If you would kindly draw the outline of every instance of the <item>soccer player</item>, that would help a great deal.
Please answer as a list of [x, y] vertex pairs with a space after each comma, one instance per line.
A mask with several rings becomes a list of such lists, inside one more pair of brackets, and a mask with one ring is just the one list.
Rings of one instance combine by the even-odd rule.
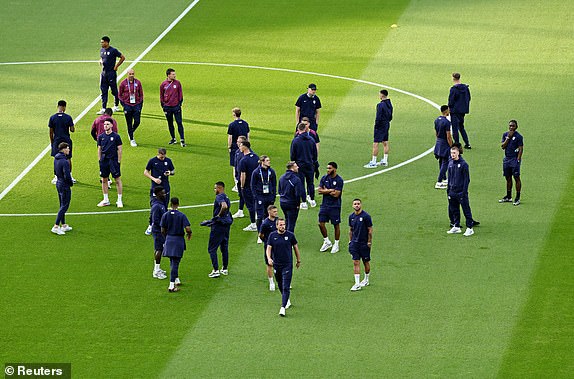
[[296, 108], [296, 122], [297, 124], [301, 122], [303, 117], [308, 117], [310, 124], [310, 128], [316, 132], [317, 132], [321, 105], [321, 102], [319, 98], [316, 94], [317, 88], [315, 84], [312, 83], [308, 85], [307, 92], [299, 96], [295, 104]]
[[447, 172], [450, 149], [453, 143], [450, 130], [451, 130], [451, 123], [448, 118], [450, 111], [447, 105], [441, 105], [441, 115], [435, 120], [434, 124], [436, 139], [434, 150], [435, 158], [438, 160], [439, 170], [437, 181], [435, 185], [435, 189], [446, 189], [447, 185], [446, 172]]
[[279, 315], [284, 317], [287, 309], [291, 306], [290, 297], [290, 288], [292, 276], [293, 264], [292, 252], [295, 251], [296, 259], [296, 267], [299, 268], [301, 263], [300, 251], [299, 250], [297, 240], [292, 232], [286, 230], [285, 220], [281, 218], [277, 218], [277, 230], [271, 233], [268, 238], [268, 244], [266, 252], [268, 264], [272, 265], [277, 283], [282, 296], [282, 301]]
[[[57, 107], [57, 113], [51, 116], [48, 123], [50, 140], [52, 148], [51, 152], [51, 156], [55, 156], [60, 153], [59, 146], [62, 142], [66, 142], [69, 147], [69, 151], [66, 156], [69, 164], [70, 172], [71, 174], [72, 164], [71, 160], [72, 158], [72, 141], [70, 136], [70, 132], [74, 133], [75, 129], [73, 119], [67, 114], [65, 112], [67, 104], [65, 100], [59, 100]], [[57, 175], [52, 179], [52, 184], [57, 184]], [[76, 181], [72, 176], [72, 181], [76, 183]]]
[[181, 106], [183, 102], [183, 95], [181, 83], [176, 78], [176, 73], [174, 69], [168, 68], [166, 72], [167, 79], [160, 84], [160, 102], [166, 118], [171, 138], [169, 144], [176, 144], [174, 124], [173, 125], [174, 116], [178, 127], [178, 131], [180, 138], [180, 143], [182, 147], [186, 146], [184, 135], [184, 128], [182, 118]]
[[[321, 178], [318, 190], [319, 194], [323, 194], [323, 200], [321, 204], [318, 217], [319, 223], [319, 228], [324, 239], [324, 241], [320, 249], [321, 252], [324, 252], [331, 248], [331, 253], [334, 254], [339, 251], [340, 230], [341, 210], [341, 198], [344, 182], [342, 178], [337, 173], [338, 166], [336, 162], [329, 162], [327, 165], [327, 174]], [[326, 222], [330, 222], [334, 227], [334, 244], [329, 239], [325, 225]]]
[[459, 143], [459, 130], [465, 144], [464, 149], [471, 149], [468, 137], [465, 128], [464, 121], [465, 115], [469, 113], [469, 109], [471, 98], [469, 87], [467, 84], [463, 84], [460, 79], [461, 75], [457, 72], [452, 73], [452, 79], [454, 83], [450, 90], [448, 101], [448, 105], [450, 110], [453, 139], [455, 143]]
[[523, 136], [516, 131], [518, 127], [518, 122], [515, 120], [509, 120], [509, 131], [504, 133], [503, 132], [501, 147], [505, 152], [505, 156], [503, 160], [503, 175], [506, 179], [506, 187], [507, 191], [506, 196], [499, 200], [500, 203], [508, 202], [512, 202], [512, 189], [513, 185], [512, 178], [513, 176], [516, 183], [516, 196], [513, 205], [517, 206], [520, 205], [521, 186], [520, 169], [523, 152]]
[[298, 168], [297, 163], [293, 161], [289, 161], [286, 166], [287, 170], [279, 179], [278, 190], [280, 197], [280, 205], [286, 220], [286, 228], [294, 234], [297, 219], [298, 217], [300, 204], [305, 201], [305, 189], [298, 175]]
[[[358, 198], [353, 200], [353, 207], [354, 211], [349, 216], [349, 252], [353, 258], [355, 284], [352, 286], [351, 291], [357, 291], [364, 287], [369, 285], [370, 263], [371, 258], [370, 255], [372, 243], [372, 238], [373, 226], [371, 216], [362, 209], [362, 201]], [[360, 282], [360, 260], [364, 261], [363, 262], [365, 273], [364, 279]]]
[[132, 68], [127, 71], [127, 78], [121, 82], [119, 89], [119, 98], [124, 110], [128, 133], [130, 140], [130, 145], [135, 148], [137, 144], [134, 138], [134, 132], [139, 127], [144, 98], [143, 88], [139, 80], [135, 78], [135, 72]]
[[259, 233], [259, 238], [263, 241], [264, 247], [264, 258], [266, 266], [266, 271], [269, 283], [269, 291], [275, 291], [275, 285], [273, 277], [273, 267], [268, 261], [266, 252], [267, 250], [267, 243], [269, 235], [273, 232], [277, 230], [277, 207], [274, 205], [269, 205], [267, 208], [268, 217], [262, 222]]
[[454, 234], [461, 233], [460, 222], [460, 207], [462, 207], [466, 220], [467, 229], [463, 235], [468, 237], [474, 234], [473, 226], [479, 224], [473, 220], [468, 194], [468, 189], [470, 182], [469, 167], [467, 163], [461, 156], [463, 150], [460, 144], [454, 143], [450, 150], [451, 158], [448, 165], [448, 183], [447, 188], [448, 206], [451, 229], [446, 232], [449, 234]]
[[[305, 130], [304, 131], [300, 131], [298, 130], [298, 126], [296, 126], [295, 136], [302, 133], [306, 133], [311, 137], [312, 137], [315, 142], [317, 149], [317, 156], [319, 153], [320, 143], [320, 139], [316, 131], [311, 129], [310, 128], [310, 124], [311, 125], [308, 117], [302, 117], [301, 120], [301, 124], [302, 122], [305, 126]], [[318, 166], [316, 166], [316, 169], [318, 169]]]
[[58, 193], [60, 208], [57, 215], [55, 223], [51, 230], [53, 234], [64, 235], [66, 231], [70, 231], [73, 229], [65, 222], [65, 214], [69, 207], [71, 199], [71, 188], [74, 184], [72, 180], [70, 169], [70, 164], [66, 156], [70, 153], [70, 148], [69, 144], [65, 142], [62, 142], [58, 145], [59, 153], [54, 156], [54, 172], [57, 178], [56, 187]]
[[[125, 60], [125, 56], [115, 48], [110, 45], [110, 38], [106, 36], [101, 37], [100, 62], [102, 69], [100, 80], [101, 97], [102, 107], [98, 114], [104, 114], [108, 99], [108, 90], [111, 90], [114, 100], [115, 107], [112, 109], [116, 112], [120, 110], [119, 106], [119, 102], [117, 82], [117, 71], [119, 67]], [[115, 61], [119, 58], [119, 61]]]
[[[170, 188], [169, 177], [175, 175], [175, 169], [171, 159], [166, 157], [166, 148], [159, 148], [156, 156], [149, 160], [143, 173], [145, 176], [151, 180], [150, 197], [150, 204], [153, 202], [155, 194], [154, 189], [160, 184], [165, 191], [164, 201], [166, 208], [170, 198]], [[152, 231], [152, 220], [150, 217], [150, 223], [145, 233], [148, 236]]]
[[153, 278], [156, 278], [161, 280], [166, 279], [166, 272], [162, 270], [160, 265], [164, 247], [165, 239], [161, 231], [161, 220], [167, 209], [165, 201], [166, 199], [166, 192], [162, 186], [160, 184], [154, 188], [154, 198], [153, 198], [150, 212], [151, 228], [151, 234], [153, 235], [154, 247], [154, 258], [155, 260], [154, 269], [152, 273]]
[[237, 140], [237, 150], [235, 151], [234, 164], [234, 181], [236, 184], [232, 190], [238, 192], [239, 202], [238, 211], [231, 216], [234, 218], [244, 218], [244, 213], [243, 211], [245, 203], [243, 196], [242, 191], [240, 191], [237, 185], [240, 181], [240, 176], [239, 165], [244, 155], [240, 148], [240, 145], [247, 140], [246, 136], [239, 136]]
[[104, 114], [97, 116], [95, 120], [93, 121], [91, 129], [91, 135], [93, 139], [97, 142], [97, 137], [101, 134], [105, 132], [104, 123], [106, 119], [112, 119], [112, 131], [118, 134], [117, 121], [113, 117], [113, 112], [112, 108], [107, 108], [104, 110]]
[[[306, 127], [303, 123], [299, 123], [298, 127], [299, 133], [292, 141], [290, 149], [290, 160], [296, 162], [299, 168], [298, 172], [301, 182], [306, 182], [307, 186], [307, 201], [311, 207], [316, 207], [314, 183], [314, 171], [318, 164], [317, 161], [317, 149], [313, 138], [309, 134], [304, 132]], [[307, 202], [301, 202], [300, 209], [307, 210], [308, 206]]]
[[179, 265], [184, 252], [186, 249], [186, 245], [184, 237], [184, 232], [187, 240], [190, 240], [192, 235], [189, 219], [182, 213], [178, 210], [180, 202], [176, 196], [171, 199], [171, 205], [172, 209], [166, 212], [162, 217], [160, 223], [162, 236], [166, 237], [163, 252], [163, 256], [170, 258], [170, 281], [168, 289], [169, 292], [178, 292], [181, 283], [179, 277]]
[[[213, 207], [213, 215], [209, 239], [208, 250], [212, 262], [213, 270], [207, 275], [211, 278], [216, 278], [222, 275], [228, 275], [228, 251], [230, 228], [233, 220], [229, 211], [230, 207], [230, 201], [225, 192], [225, 184], [221, 181], [214, 184], [214, 191], [216, 195]], [[222, 267], [220, 271], [219, 268], [217, 253], [219, 247], [222, 254]]]
[[233, 168], [233, 172], [234, 176], [235, 184], [231, 191], [238, 192], [236, 175], [235, 166], [236, 154], [239, 149], [237, 142], [240, 136], [244, 136], [246, 140], [249, 140], [249, 131], [250, 133], [249, 125], [246, 121], [241, 119], [241, 115], [242, 113], [240, 108], [236, 107], [232, 109], [232, 114], [235, 120], [229, 124], [227, 133], [228, 135], [228, 142], [227, 140], [229, 154], [230, 164]]
[[259, 158], [259, 166], [253, 170], [251, 177], [251, 190], [254, 196], [256, 215], [256, 224], [259, 232], [262, 221], [267, 217], [267, 209], [269, 205], [273, 205], [275, 201], [277, 185], [277, 178], [274, 169], [270, 167], [270, 158], [266, 155], [261, 155]]
[[240, 145], [240, 149], [243, 154], [243, 157], [239, 164], [240, 179], [239, 184], [239, 190], [242, 191], [242, 195], [249, 212], [250, 220], [250, 224], [246, 227], [242, 229], [245, 231], [252, 231], [257, 232], [258, 230], [256, 222], [255, 199], [251, 187], [251, 179], [253, 171], [259, 166], [259, 156], [250, 150], [251, 145], [249, 141], [245, 141]]
[[[388, 90], [382, 89], [379, 93], [380, 102], [377, 104], [376, 111], [376, 116], [374, 128], [374, 135], [372, 153], [372, 160], [363, 167], [368, 168], [375, 168], [378, 166], [388, 166], [389, 142], [388, 144], [389, 137], [390, 121], [392, 120], [393, 108], [391, 101], [388, 97]], [[377, 158], [379, 151], [379, 146], [382, 142], [383, 146], [383, 156], [380, 162], [377, 163]]]
[[98, 207], [110, 206], [110, 202], [108, 196], [108, 189], [107, 179], [111, 173], [116, 183], [118, 195], [116, 204], [118, 208], [123, 208], [122, 195], [122, 185], [120, 168], [122, 156], [122, 141], [119, 135], [112, 131], [113, 124], [111, 119], [105, 119], [104, 124], [105, 132], [98, 136], [98, 157], [100, 169], [100, 176], [102, 179], [103, 200], [98, 203]]

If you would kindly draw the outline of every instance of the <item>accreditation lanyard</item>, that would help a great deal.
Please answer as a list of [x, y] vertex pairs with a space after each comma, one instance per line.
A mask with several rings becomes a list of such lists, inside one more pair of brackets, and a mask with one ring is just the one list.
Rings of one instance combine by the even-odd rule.
[[270, 169], [267, 170], [267, 181], [266, 183], [263, 177], [262, 168], [261, 168], [259, 173], [261, 178], [263, 190], [263, 193], [266, 194], [270, 193], [269, 183], [270, 181]]
[[128, 91], [129, 95], [130, 103], [134, 103], [136, 102], [135, 91], [136, 82], [134, 77], [133, 88], [133, 93], [132, 90], [130, 88], [130, 83], [129, 79], [127, 79], [127, 83]]

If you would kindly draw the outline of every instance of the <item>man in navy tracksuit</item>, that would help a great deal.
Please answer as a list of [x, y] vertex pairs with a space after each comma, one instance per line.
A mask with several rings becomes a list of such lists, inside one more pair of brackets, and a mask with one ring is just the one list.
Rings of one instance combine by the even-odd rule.
[[240, 146], [240, 151], [242, 152], [243, 156], [239, 164], [240, 179], [239, 182], [239, 189], [242, 193], [243, 198], [249, 212], [251, 223], [246, 227], [242, 229], [245, 231], [259, 231], [256, 224], [255, 211], [254, 196], [251, 189], [251, 178], [253, 171], [259, 166], [259, 157], [251, 149], [251, 145], [249, 141], [244, 141]]
[[[393, 108], [391, 101], [388, 97], [388, 91], [384, 89], [379, 91], [379, 97], [381, 101], [377, 104], [376, 111], [376, 116], [374, 128], [374, 135], [372, 153], [372, 160], [363, 167], [368, 168], [375, 168], [378, 166], [388, 166], [388, 160], [389, 146], [388, 142], [389, 138], [390, 121], [392, 120]], [[383, 156], [380, 162], [377, 163], [377, 158], [379, 151], [379, 144], [383, 143]]]
[[[296, 162], [299, 168], [298, 172], [301, 182], [306, 182], [307, 186], [307, 199], [311, 207], [316, 207], [314, 184], [314, 179], [315, 165], [317, 165], [317, 148], [314, 139], [306, 133], [303, 133], [307, 127], [301, 122], [298, 126], [299, 133], [292, 141], [290, 151], [290, 159]], [[308, 206], [306, 202], [302, 202], [300, 206], [301, 209], [308, 209]]]
[[167, 210], [166, 199], [166, 192], [163, 186], [159, 185], [153, 189], [154, 195], [151, 202], [150, 219], [150, 233], [152, 234], [154, 243], [154, 269], [151, 277], [162, 280], [166, 278], [166, 273], [160, 266], [165, 242], [165, 238], [161, 232], [161, 219]]
[[296, 267], [299, 268], [301, 261], [298, 245], [294, 234], [286, 230], [285, 220], [280, 217], [277, 221], [277, 231], [272, 232], [268, 237], [266, 254], [268, 263], [273, 266], [276, 280], [282, 295], [282, 304], [279, 313], [280, 316], [285, 316], [285, 310], [290, 307], [290, 286], [292, 277], [293, 261], [292, 252], [294, 249], [296, 256]]
[[66, 231], [71, 231], [72, 229], [65, 221], [65, 214], [69, 207], [71, 199], [71, 186], [73, 186], [73, 182], [70, 170], [70, 164], [66, 156], [70, 153], [70, 146], [67, 142], [62, 142], [58, 145], [59, 153], [54, 156], [54, 172], [57, 179], [56, 184], [56, 188], [58, 192], [60, 207], [55, 223], [51, 230], [54, 233], [58, 235], [64, 235]]
[[[228, 249], [230, 229], [233, 220], [229, 211], [230, 205], [230, 201], [225, 192], [225, 184], [220, 181], [214, 184], [214, 191], [216, 195], [213, 207], [213, 215], [209, 239], [208, 250], [212, 262], [213, 270], [207, 275], [211, 278], [216, 278], [222, 275], [228, 275]], [[217, 253], [219, 247], [222, 254], [222, 267], [219, 271], [219, 266]]]
[[446, 189], [447, 185], [446, 175], [450, 153], [450, 147], [453, 143], [450, 130], [451, 128], [451, 123], [447, 118], [450, 112], [447, 105], [441, 105], [441, 115], [435, 120], [434, 125], [436, 137], [436, 141], [434, 151], [435, 158], [438, 160], [439, 170], [437, 181], [435, 185], [435, 189]]
[[270, 166], [270, 158], [266, 155], [261, 155], [259, 158], [259, 166], [252, 172], [251, 179], [251, 189], [254, 196], [255, 204], [255, 208], [257, 216], [256, 224], [259, 232], [262, 221], [268, 216], [267, 207], [274, 204], [277, 190], [277, 179], [275, 171]]
[[468, 137], [465, 128], [464, 121], [465, 115], [469, 113], [469, 108], [471, 97], [469, 86], [460, 82], [460, 73], [456, 72], [452, 74], [452, 79], [454, 83], [450, 90], [448, 101], [448, 105], [450, 109], [453, 139], [455, 143], [459, 143], [459, 130], [465, 144], [463, 148], [471, 149]]
[[305, 201], [305, 189], [298, 175], [299, 168], [296, 162], [290, 161], [286, 165], [287, 171], [279, 178], [279, 187], [278, 191], [280, 196], [280, 205], [285, 217], [287, 230], [294, 233], [296, 222], [298, 217], [300, 204]]
[[480, 224], [473, 220], [471, 209], [469, 204], [468, 191], [470, 180], [469, 167], [465, 160], [461, 157], [462, 149], [460, 144], [454, 143], [450, 150], [451, 154], [451, 159], [448, 165], [448, 178], [447, 193], [449, 205], [448, 208], [450, 221], [452, 228], [446, 232], [449, 234], [454, 234], [461, 233], [460, 222], [460, 207], [462, 207], [466, 222], [467, 228], [463, 236], [469, 236], [474, 235], [473, 226]]
[[509, 120], [509, 131], [503, 133], [501, 144], [501, 148], [505, 151], [505, 156], [503, 162], [503, 174], [506, 178], [507, 190], [506, 196], [499, 200], [500, 203], [508, 202], [512, 202], [512, 189], [513, 185], [512, 181], [512, 177], [514, 177], [516, 184], [516, 196], [513, 203], [515, 206], [520, 205], [521, 184], [520, 173], [520, 168], [523, 151], [523, 136], [515, 130], [518, 128], [518, 122], [515, 120]]

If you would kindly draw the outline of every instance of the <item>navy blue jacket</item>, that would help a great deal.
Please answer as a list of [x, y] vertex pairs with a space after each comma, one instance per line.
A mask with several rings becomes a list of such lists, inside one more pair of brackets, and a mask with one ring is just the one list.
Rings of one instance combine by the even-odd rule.
[[280, 204], [288, 206], [297, 206], [303, 201], [305, 201], [305, 190], [303, 185], [297, 173], [290, 170], [288, 170], [279, 178], [279, 186]]
[[73, 183], [70, 170], [70, 165], [64, 153], [59, 152], [59, 153], [55, 155], [54, 160], [54, 173], [57, 177], [57, 185], [62, 186], [69, 187], [73, 186]]
[[459, 155], [459, 159], [456, 161], [451, 158], [448, 164], [448, 177], [447, 194], [450, 196], [460, 196], [468, 194], [468, 189], [470, 181], [469, 167], [466, 161]]
[[317, 160], [317, 150], [315, 142], [313, 138], [307, 133], [303, 133], [296, 136], [292, 141], [290, 151], [290, 159], [296, 162], [299, 167], [305, 169], [314, 169], [314, 164]]
[[[277, 179], [275, 171], [270, 167], [268, 169], [264, 169], [260, 164], [251, 174], [251, 187], [252, 193], [258, 196], [271, 196], [275, 197], [277, 189]], [[263, 191], [263, 185], [269, 185], [269, 193], [265, 194]]]
[[390, 99], [385, 99], [377, 104], [377, 109], [375, 123], [374, 127], [377, 129], [381, 129], [389, 126], [389, 124], [392, 119], [393, 107]]
[[448, 101], [448, 105], [450, 109], [451, 113], [465, 114], [469, 114], [469, 109], [471, 98], [470, 90], [468, 85], [460, 83], [462, 84], [457, 84], [451, 87]]

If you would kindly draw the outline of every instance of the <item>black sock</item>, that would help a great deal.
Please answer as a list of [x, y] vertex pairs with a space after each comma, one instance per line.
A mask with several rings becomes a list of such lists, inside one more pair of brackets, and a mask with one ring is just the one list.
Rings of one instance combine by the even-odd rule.
[[519, 200], [520, 198], [520, 192], [517, 191], [515, 200]]
[[510, 198], [512, 198], [511, 193], [511, 191], [507, 191], [507, 193], [506, 198], [512, 199]]

